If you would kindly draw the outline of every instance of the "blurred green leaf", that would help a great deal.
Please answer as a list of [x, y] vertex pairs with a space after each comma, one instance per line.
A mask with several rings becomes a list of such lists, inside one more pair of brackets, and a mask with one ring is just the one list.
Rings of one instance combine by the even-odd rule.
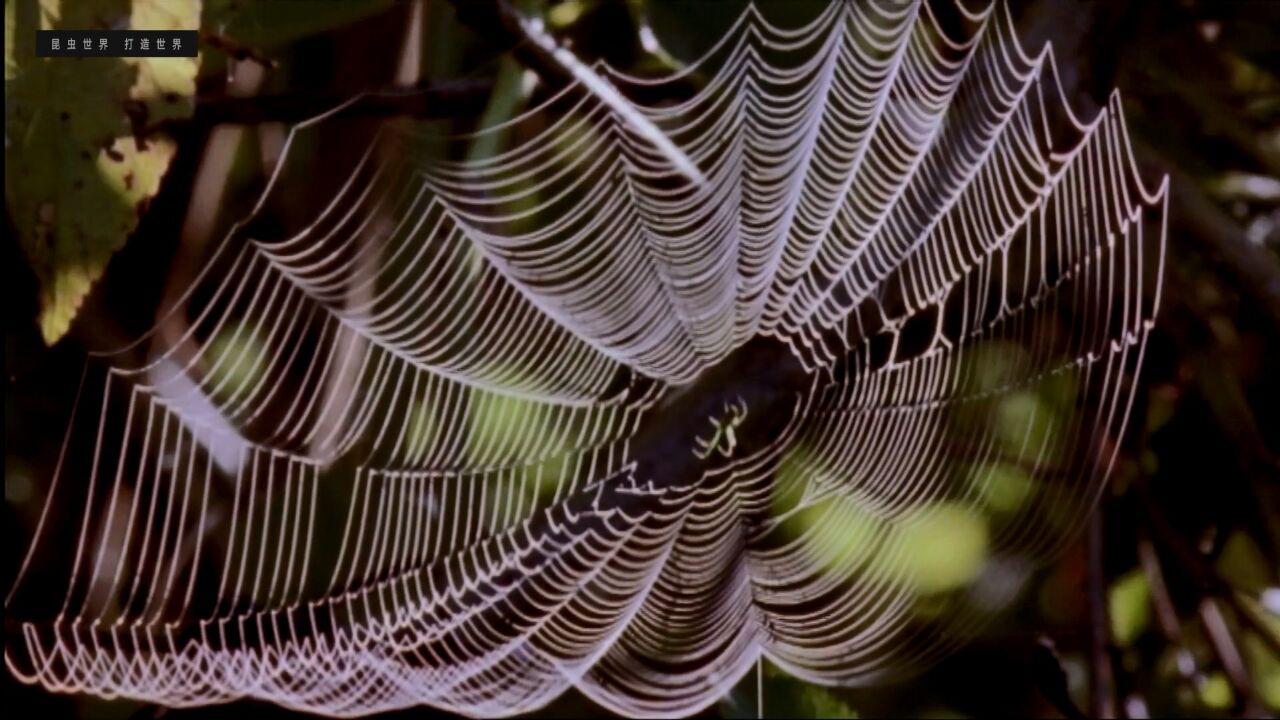
[[38, 29], [83, 28], [188, 29], [199, 26], [199, 0], [119, 0], [97, 3], [40, 0], [38, 19], [26, 17], [7, 2], [6, 12], [6, 50], [6, 201], [19, 237], [40, 286], [39, 326], [46, 342], [53, 343], [66, 332], [81, 303], [115, 251], [122, 246], [157, 191], [176, 149], [170, 138], [155, 136], [142, 140], [132, 138], [132, 126], [191, 114], [199, 58], [36, 58], [28, 38]]
[[1230, 535], [1223, 546], [1216, 563], [1219, 574], [1238, 589], [1250, 593], [1256, 593], [1272, 584], [1272, 570], [1262, 552], [1252, 538], [1245, 531], [1237, 530]]
[[806, 537], [812, 555], [826, 568], [855, 566], [867, 560], [876, 548], [879, 533], [884, 527], [882, 522], [858, 503], [844, 498], [832, 498], [826, 501], [805, 506], [789, 516], [783, 523], [783, 532], [792, 537]]
[[[1254, 684], [1259, 697], [1266, 706], [1273, 711], [1280, 711], [1280, 657], [1273, 653], [1263, 640], [1254, 634], [1249, 634], [1244, 639], [1243, 645], [1248, 665], [1251, 670]], [[1273, 631], [1280, 635], [1280, 617], [1272, 626]]]
[[211, 384], [215, 396], [225, 401], [257, 386], [265, 375], [265, 344], [259, 337], [252, 323], [245, 322], [224, 327], [206, 344], [204, 351], [206, 363], [206, 381]]
[[508, 53], [500, 58], [493, 89], [477, 127], [483, 130], [472, 140], [467, 152], [467, 161], [475, 162], [491, 158], [504, 150], [509, 140], [510, 128], [483, 132], [507, 122], [523, 107], [526, 96], [523, 86], [524, 67]]
[[1002, 462], [972, 465], [969, 470], [969, 485], [992, 511], [1004, 514], [1012, 514], [1018, 511], [1034, 493], [1036, 489], [1034, 482], [1027, 472], [1015, 464]]
[[911, 585], [918, 594], [924, 595], [958, 589], [970, 583], [980, 574], [987, 560], [989, 548], [988, 530], [984, 519], [971, 509], [955, 503], [942, 502], [914, 508], [897, 521], [894, 544], [900, 553], [888, 569], [895, 577]]
[[826, 688], [812, 684], [804, 684], [796, 693], [797, 705], [788, 709], [788, 715], [793, 717], [810, 718], [857, 718], [858, 714], [849, 704]]
[[1205, 707], [1216, 710], [1223, 710], [1230, 709], [1234, 703], [1234, 694], [1227, 678], [1222, 672], [1215, 672], [1204, 678], [1198, 689], [1198, 695], [1201, 702]]
[[[500, 154], [507, 148], [514, 128], [505, 125], [524, 108], [532, 87], [526, 84], [526, 69], [512, 56], [506, 53], [500, 59], [493, 89], [478, 125], [481, 131], [475, 135], [467, 150], [467, 161], [472, 162], [483, 161]], [[532, 211], [539, 201], [535, 178], [530, 177], [520, 182], [520, 191], [503, 208], [504, 214], [513, 215]], [[478, 246], [472, 245], [467, 252], [471, 277], [478, 277], [485, 261]], [[533, 221], [531, 215], [522, 220], [511, 222], [511, 230], [515, 232], [527, 230]]]
[[1148, 395], [1148, 406], [1146, 422], [1146, 432], [1152, 434], [1163, 428], [1174, 416], [1177, 409], [1178, 393], [1176, 388], [1165, 386], [1152, 390]]
[[562, 452], [568, 430], [558, 423], [556, 414], [548, 412], [543, 404], [509, 395], [487, 392], [473, 395], [469, 412], [468, 453], [471, 463], [478, 467], [492, 467], [497, 465], [528, 464], [538, 466], [530, 469], [530, 484], [526, 489], [531, 497], [542, 500], [554, 496], [562, 476], [568, 468], [567, 458]]
[[1151, 620], [1151, 601], [1150, 588], [1145, 574], [1139, 569], [1134, 569], [1115, 580], [1108, 592], [1108, 602], [1112, 639], [1118, 647], [1129, 647], [1147, 629]]
[[406, 440], [409, 447], [415, 450], [424, 447], [429, 447], [437, 436], [438, 431], [432, 404], [423, 400], [414, 401], [409, 413]]
[[1015, 382], [1028, 365], [1029, 361], [1026, 350], [1014, 342], [992, 340], [980, 344], [966, 351], [964, 357], [965, 373], [971, 378], [976, 392], [981, 393], [997, 390]]
[[838, 496], [828, 496], [815, 502], [801, 498], [812, 482], [821, 482], [824, 470], [804, 445], [798, 443], [787, 450], [776, 473], [777, 479], [773, 486], [772, 511], [777, 516], [785, 516], [779, 529], [787, 539], [804, 538], [810, 555], [826, 568], [856, 566], [871, 557], [887, 525], [855, 499]]
[[593, 8], [598, 4], [598, 0], [563, 0], [550, 7], [546, 13], [546, 19], [549, 25], [558, 30], [562, 30], [571, 26], [579, 20], [585, 13]]
[[1062, 425], [1056, 408], [1033, 391], [1021, 391], [1009, 394], [1000, 401], [996, 411], [995, 430], [1007, 453], [1013, 456], [1029, 459], [1043, 459], [1051, 462], [1057, 458], [1061, 443], [1061, 433]]

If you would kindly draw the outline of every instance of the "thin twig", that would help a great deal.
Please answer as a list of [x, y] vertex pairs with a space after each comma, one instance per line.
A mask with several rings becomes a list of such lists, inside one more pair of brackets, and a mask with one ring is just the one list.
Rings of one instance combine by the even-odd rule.
[[1090, 516], [1086, 541], [1087, 553], [1087, 575], [1086, 579], [1090, 625], [1090, 655], [1089, 680], [1091, 711], [1092, 717], [1103, 718], [1115, 717], [1114, 674], [1110, 658], [1112, 644], [1110, 636], [1110, 621], [1106, 599], [1106, 587], [1103, 563], [1103, 514], [1099, 508]]
[[1205, 592], [1227, 602], [1233, 609], [1242, 622], [1255, 632], [1274, 653], [1280, 654], [1280, 638], [1266, 623], [1264, 619], [1257, 616], [1241, 601], [1235, 588], [1193, 549], [1169, 521], [1153, 498], [1145, 478], [1140, 476], [1133, 482], [1148, 517], [1151, 527], [1162, 543], [1177, 557], [1182, 569], [1195, 584]]
[[1239, 281], [1241, 289], [1253, 299], [1255, 305], [1270, 321], [1274, 329], [1280, 331], [1280, 263], [1265, 247], [1249, 241], [1240, 225], [1199, 189], [1194, 181], [1151, 147], [1136, 141], [1133, 146], [1140, 165], [1153, 174], [1167, 174], [1169, 179], [1170, 206], [1175, 209], [1171, 214], [1170, 236], [1176, 241], [1184, 238], [1192, 241], [1195, 247], [1214, 260]]
[[1138, 553], [1141, 565], [1151, 590], [1153, 604], [1156, 610], [1158, 625], [1167, 642], [1176, 649], [1176, 667], [1181, 678], [1188, 682], [1193, 681], [1199, 672], [1194, 654], [1185, 646], [1178, 614], [1165, 580], [1158, 553], [1149, 537], [1143, 534], [1138, 541]]
[[682, 149], [644, 115], [608, 81], [551, 36], [540, 19], [522, 16], [505, 0], [491, 2], [464, 2], [453, 0], [459, 20], [478, 29], [487, 36], [496, 36], [499, 43], [508, 47], [517, 60], [536, 73], [552, 88], [562, 87], [575, 81], [607, 107], [634, 132], [645, 140], [669, 162], [673, 169], [696, 185], [706, 185], [706, 180], [701, 171]]
[[1210, 597], [1202, 600], [1198, 608], [1200, 620], [1210, 644], [1222, 665], [1228, 679], [1238, 696], [1243, 699], [1243, 709], [1246, 717], [1260, 717], [1262, 709], [1252, 683], [1252, 679], [1244, 661], [1243, 656], [1224, 615], [1216, 600]]
[[573, 77], [546, 49], [528, 40], [521, 28], [521, 16], [506, 0], [498, 0], [477, 2], [473, 0], [449, 0], [455, 9], [458, 21], [472, 28], [492, 45], [512, 54], [522, 65], [536, 73], [544, 85], [554, 89], [560, 89], [572, 82]]
[[1180, 622], [1161, 569], [1159, 558], [1151, 541], [1144, 535], [1138, 540], [1138, 553], [1141, 565], [1152, 593], [1153, 604], [1156, 610], [1158, 624], [1167, 641], [1180, 647], [1182, 639]]

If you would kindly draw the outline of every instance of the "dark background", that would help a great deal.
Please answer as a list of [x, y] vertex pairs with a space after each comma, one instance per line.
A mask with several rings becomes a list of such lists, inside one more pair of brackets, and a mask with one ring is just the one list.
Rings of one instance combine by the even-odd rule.
[[[765, 669], [766, 715], [1063, 715], [1077, 707], [1090, 714], [1178, 716], [1247, 716], [1280, 711], [1280, 620], [1259, 601], [1269, 589], [1274, 614], [1280, 584], [1280, 201], [1280, 2], [1074, 2], [1043, 0], [1012, 5], [1020, 34], [1029, 49], [1051, 40], [1076, 109], [1087, 118], [1118, 87], [1146, 178], [1170, 174], [1170, 223], [1163, 304], [1113, 481], [1093, 524], [1056, 564], [1037, 573], [1017, 607], [978, 640], [917, 678], [884, 687], [845, 690], [812, 687]], [[136, 232], [112, 261], [65, 339], [48, 348], [36, 328], [36, 280], [6, 216], [6, 588], [33, 532], [87, 350], [115, 347], [149, 327], [166, 292], [189, 278], [203, 245], [182, 235], [202, 158], [222, 121], [241, 121], [247, 129], [227, 182], [210, 237], [245, 215], [262, 188], [265, 172], [255, 159], [278, 125], [307, 117], [355, 93], [395, 84], [410, 3], [376, 3], [341, 13], [306, 3], [215, 2], [205, 5], [204, 50], [195, 116], [165, 128], [178, 140], [178, 155]], [[529, 61], [485, 3], [461, 5], [425, 0], [420, 82], [439, 89], [426, 103], [363, 107], [371, 125], [403, 109], [439, 129], [464, 130], [502, 120], [502, 85], [490, 83], [504, 63]], [[636, 40], [636, 9], [646, 14], [667, 51], [686, 60], [719, 36], [742, 9], [742, 2], [602, 1], [519, 5], [526, 12], [542, 12], [579, 55], [641, 73], [662, 67]], [[255, 703], [173, 712], [129, 702], [57, 696], [19, 685], [6, 673], [6, 709], [62, 717], [218, 717], [241, 710], [268, 717], [288, 712]], [[270, 65], [254, 98], [232, 98], [226, 81], [234, 64]], [[705, 715], [756, 716], [754, 676]], [[540, 714], [548, 716], [596, 714], [601, 711], [571, 693]], [[813, 5], [769, 4], [766, 14], [778, 24], [793, 24], [813, 11]], [[407, 718], [434, 714], [420, 708], [400, 713]]]

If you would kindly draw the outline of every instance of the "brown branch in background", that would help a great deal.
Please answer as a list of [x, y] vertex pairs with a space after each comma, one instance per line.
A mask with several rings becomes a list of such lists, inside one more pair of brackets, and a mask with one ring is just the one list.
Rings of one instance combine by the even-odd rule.
[[1238, 109], [1225, 102], [1221, 94], [1222, 78], [1229, 74], [1231, 62], [1226, 52], [1199, 33], [1187, 33], [1179, 37], [1179, 48], [1199, 60], [1175, 68], [1156, 62], [1141, 63], [1136, 68], [1142, 82], [1155, 86], [1159, 91], [1174, 94], [1186, 108], [1203, 120], [1205, 128], [1257, 163], [1260, 169], [1271, 175], [1280, 175], [1280, 150], [1242, 116]]
[[[1134, 149], [1143, 175], [1152, 179], [1169, 175], [1170, 237], [1174, 243], [1185, 238], [1193, 242], [1193, 249], [1209, 256], [1240, 281], [1242, 290], [1254, 300], [1276, 330], [1280, 332], [1280, 262], [1263, 247], [1248, 240], [1243, 229], [1172, 162], [1148, 145], [1135, 138]], [[1065, 95], [1088, 117], [1099, 111], [1098, 102], [1085, 91], [1089, 88], [1110, 88], [1115, 86], [1115, 68], [1122, 43], [1111, 41], [1125, 34], [1125, 14], [1130, 11], [1124, 4], [1088, 3], [1066, 3], [1042, 0], [1025, 12], [1020, 24], [1020, 34], [1032, 48], [1051, 40], [1059, 57], [1079, 57], [1081, 62], [1060, 64], [1061, 84]], [[1256, 151], [1256, 142], [1252, 140], [1240, 149], [1248, 151], [1265, 166], [1274, 170], [1280, 161], [1273, 153], [1260, 156]], [[1081, 48], [1087, 39], [1096, 51], [1082, 52]]]
[[168, 120], [148, 126], [143, 133], [155, 133], [186, 125], [212, 126], [221, 124], [252, 125], [274, 122], [292, 124], [305, 121], [336, 109], [335, 117], [381, 117], [404, 116], [422, 118], [458, 117], [477, 114], [482, 111], [493, 84], [487, 80], [460, 80], [451, 82], [389, 87], [363, 93], [354, 97], [336, 93], [317, 92], [251, 96], [247, 97], [225, 94], [198, 99], [194, 115], [189, 119]]
[[1237, 642], [1218, 603], [1213, 598], [1205, 597], [1198, 606], [1198, 613], [1210, 645], [1218, 658], [1233, 689], [1243, 701], [1243, 709], [1245, 717], [1262, 717], [1262, 707], [1253, 686], [1251, 677]]
[[1157, 623], [1166, 641], [1175, 648], [1177, 671], [1184, 681], [1190, 682], [1194, 680], [1198, 672], [1194, 655], [1184, 644], [1180, 621], [1165, 579], [1158, 554], [1150, 538], [1145, 533], [1140, 536], [1138, 543], [1138, 553], [1141, 565], [1151, 590], [1152, 602], [1156, 611]]
[[[1169, 263], [1165, 269], [1161, 330], [1172, 342], [1184, 368], [1190, 371], [1185, 376], [1186, 391], [1198, 394], [1213, 422], [1231, 442], [1242, 475], [1241, 482], [1252, 489], [1259, 502], [1242, 505], [1238, 510], [1259, 528], [1267, 528], [1278, 509], [1263, 488], [1280, 479], [1280, 462], [1269, 447], [1266, 435], [1253, 408], [1247, 391], [1239, 375], [1223, 366], [1223, 358], [1231, 356], [1232, 350], [1214, 329], [1222, 316], [1204, 296], [1196, 279], [1183, 263]], [[1168, 536], [1177, 541], [1178, 535], [1170, 530], [1157, 539], [1164, 541]]]
[[[510, 53], [521, 65], [537, 74], [541, 84], [546, 90], [553, 93], [571, 84], [574, 78], [569, 70], [546, 49], [532, 40], [521, 26], [521, 15], [508, 0], [448, 0], [455, 9], [457, 20], [473, 30], [495, 48]], [[645, 102], [660, 100], [682, 100], [693, 96], [705, 80], [695, 73], [664, 82], [655, 88], [634, 87], [628, 88], [628, 97]]]
[[1144, 535], [1138, 541], [1138, 552], [1141, 565], [1152, 592], [1153, 604], [1156, 610], [1158, 625], [1168, 641], [1176, 645], [1181, 645], [1181, 630], [1176, 610], [1164, 579], [1158, 556], [1150, 539]]
[[559, 89], [572, 82], [572, 77], [565, 69], [547, 50], [528, 40], [520, 25], [521, 16], [507, 0], [448, 0], [455, 10], [458, 21], [476, 31], [478, 35], [494, 46], [510, 52], [522, 65], [538, 74], [541, 82], [553, 89]]
[[1134, 146], [1139, 163], [1148, 175], [1167, 174], [1169, 178], [1170, 232], [1173, 241], [1189, 240], [1200, 251], [1219, 263], [1223, 269], [1240, 281], [1240, 288], [1253, 299], [1257, 307], [1268, 319], [1276, 330], [1280, 332], [1280, 261], [1263, 246], [1249, 241], [1240, 225], [1199, 189], [1195, 182], [1152, 148], [1135, 141]]
[[[174, 311], [187, 287], [193, 282], [200, 265], [199, 258], [205, 257], [208, 245], [214, 234], [237, 151], [248, 129], [237, 127], [215, 127], [207, 136], [191, 191], [191, 197], [156, 318], [159, 330], [157, 338], [163, 346], [170, 348], [185, 360], [195, 356], [196, 350], [188, 336], [189, 324], [185, 313]], [[241, 100], [251, 100], [265, 79], [265, 68], [255, 63], [232, 63], [228, 91]]]
[[1103, 513], [1100, 507], [1091, 514], [1088, 524], [1086, 541], [1087, 563], [1086, 581], [1088, 602], [1090, 663], [1089, 673], [1090, 716], [1097, 718], [1111, 718], [1116, 717], [1115, 682], [1111, 659], [1110, 619], [1107, 606], [1107, 593], [1103, 562]]
[[1180, 568], [1202, 592], [1225, 601], [1233, 610], [1243, 624], [1247, 625], [1275, 654], [1280, 655], [1280, 639], [1263, 618], [1254, 613], [1241, 599], [1237, 590], [1185, 540], [1164, 514], [1153, 496], [1145, 477], [1139, 475], [1133, 483], [1151, 527], [1163, 546], [1167, 547], [1178, 560]]

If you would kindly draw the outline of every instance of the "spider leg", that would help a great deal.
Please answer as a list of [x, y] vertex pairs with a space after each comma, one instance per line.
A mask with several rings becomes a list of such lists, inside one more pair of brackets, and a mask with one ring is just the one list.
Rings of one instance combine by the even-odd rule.
[[733, 425], [730, 425], [725, 428], [725, 435], [726, 443], [722, 452], [724, 457], [729, 457], [736, 446], [736, 437]]

